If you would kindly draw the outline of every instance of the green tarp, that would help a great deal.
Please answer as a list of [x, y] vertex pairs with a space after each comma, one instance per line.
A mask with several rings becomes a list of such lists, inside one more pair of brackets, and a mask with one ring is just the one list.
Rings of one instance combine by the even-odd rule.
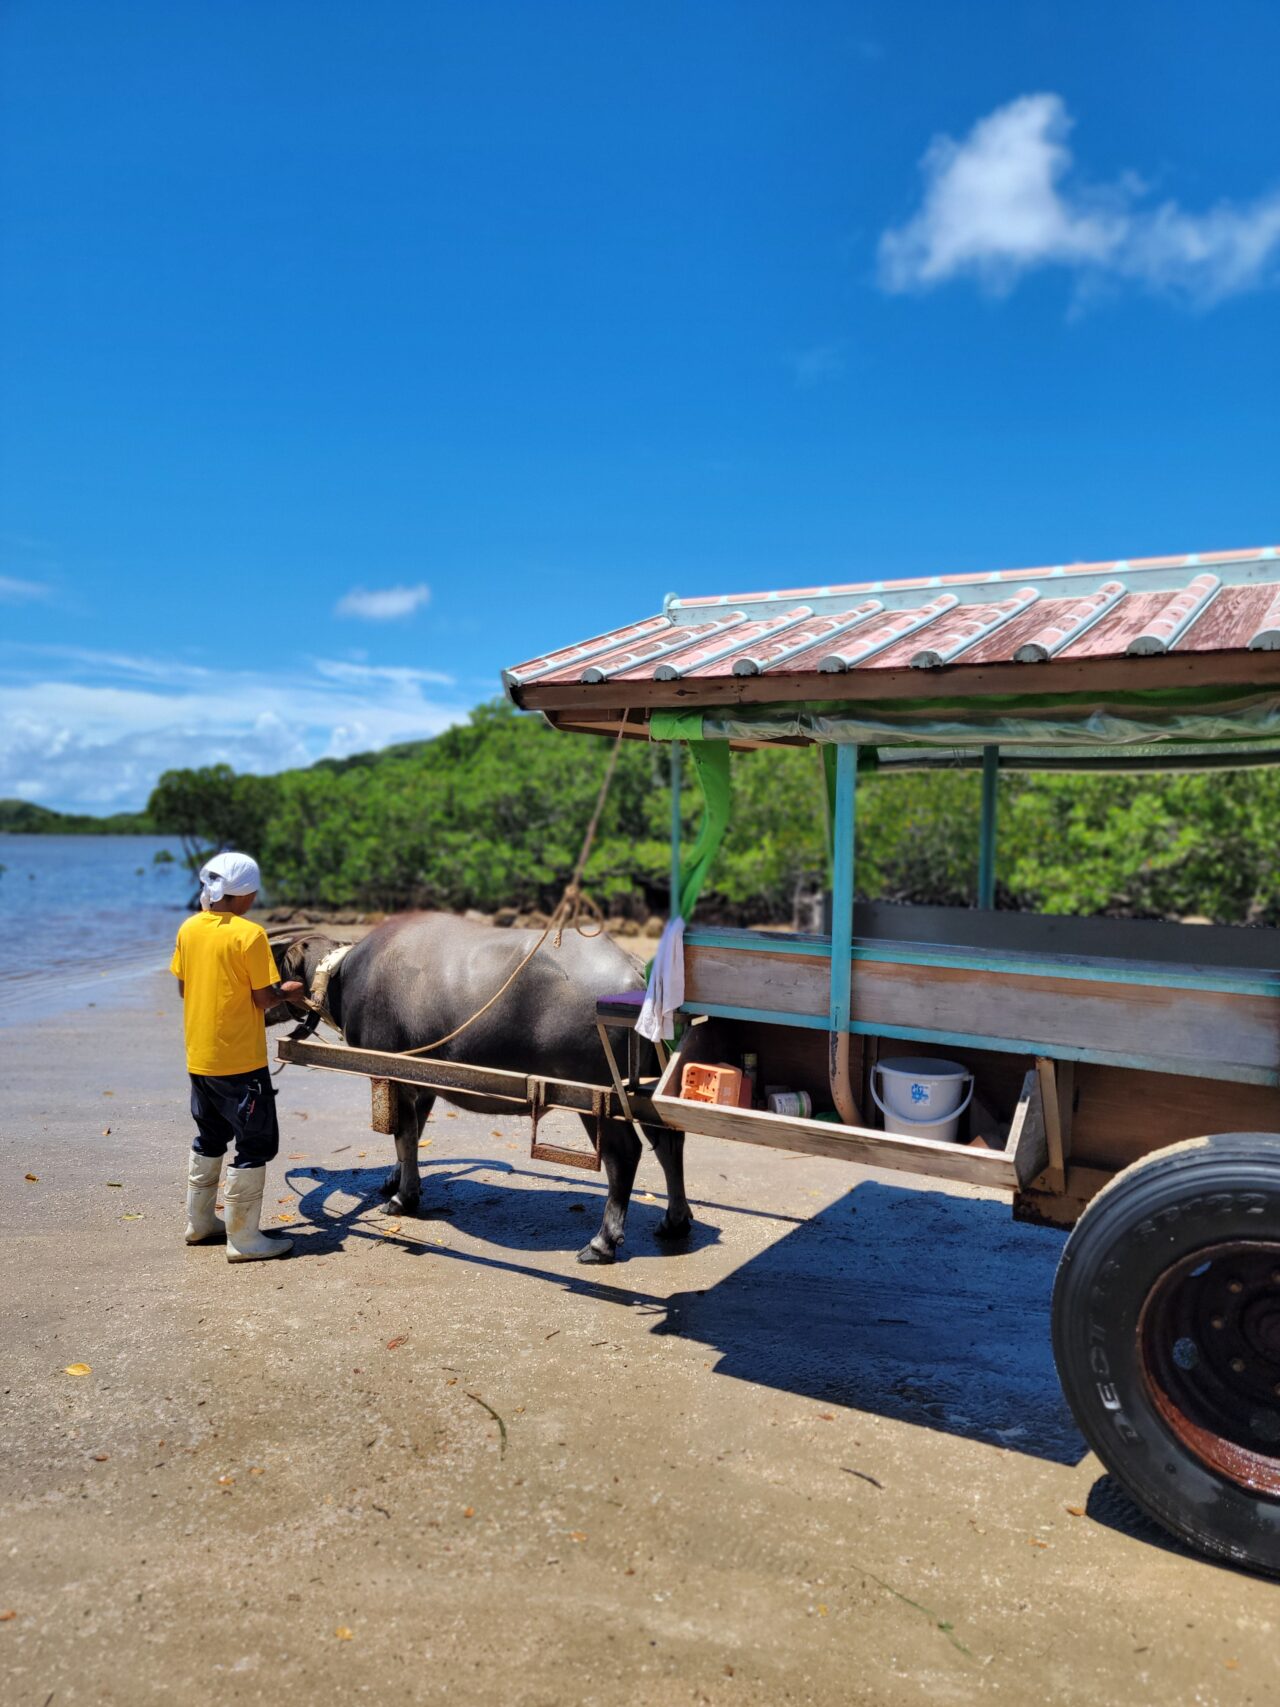
[[703, 795], [704, 805], [701, 821], [693, 846], [681, 861], [678, 913], [686, 921], [690, 918], [728, 827], [731, 801], [730, 750], [725, 742], [690, 739], [688, 747]]

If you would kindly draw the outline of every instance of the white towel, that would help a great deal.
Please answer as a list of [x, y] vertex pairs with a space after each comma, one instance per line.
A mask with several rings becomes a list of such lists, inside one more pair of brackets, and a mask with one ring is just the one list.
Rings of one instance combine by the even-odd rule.
[[227, 896], [237, 897], [257, 892], [261, 886], [259, 866], [252, 857], [238, 852], [226, 851], [212, 857], [200, 870], [202, 908], [207, 910], [211, 904], [219, 903]]
[[670, 1041], [675, 1037], [674, 1014], [684, 1001], [684, 975], [683, 952], [684, 919], [678, 916], [669, 920], [663, 930], [654, 958], [649, 982], [636, 1027], [640, 1034], [651, 1041]]

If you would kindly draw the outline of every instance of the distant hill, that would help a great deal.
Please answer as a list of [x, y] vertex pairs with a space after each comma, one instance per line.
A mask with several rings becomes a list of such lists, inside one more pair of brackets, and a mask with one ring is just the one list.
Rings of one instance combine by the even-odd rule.
[[49, 809], [30, 802], [14, 799], [2, 799], [0, 803], [0, 832], [17, 834], [158, 834], [152, 819], [145, 812], [119, 813], [101, 817], [88, 814], [68, 814]]

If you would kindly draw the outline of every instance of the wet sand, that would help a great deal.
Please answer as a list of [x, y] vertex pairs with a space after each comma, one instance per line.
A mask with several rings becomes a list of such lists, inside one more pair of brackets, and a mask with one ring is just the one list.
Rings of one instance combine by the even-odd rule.
[[426, 1219], [387, 1221], [375, 1192], [391, 1142], [368, 1132], [364, 1083], [290, 1067], [281, 1079], [282, 1152], [265, 1199], [298, 1241], [287, 1262], [236, 1266], [180, 1240], [188, 1124], [177, 1007], [167, 975], [148, 975], [103, 1006], [0, 1032], [0, 1295], [4, 1326], [2, 1509], [0, 1692], [7, 1707], [216, 1702], [707, 1703], [1259, 1703], [1280, 1698], [1280, 1587], [1191, 1558], [1135, 1515], [1084, 1450], [1058, 1393], [1048, 1345], [1048, 1301], [1060, 1236], [1012, 1224], [1005, 1205], [971, 1188], [925, 1189], [907, 1178], [708, 1140], [690, 1140], [688, 1172], [699, 1232], [687, 1254], [663, 1255], [652, 1236], [663, 1209], [658, 1166], [644, 1160], [621, 1262], [589, 1271], [572, 1259], [598, 1223], [601, 1179], [529, 1161], [523, 1123], [436, 1111], [424, 1150]]

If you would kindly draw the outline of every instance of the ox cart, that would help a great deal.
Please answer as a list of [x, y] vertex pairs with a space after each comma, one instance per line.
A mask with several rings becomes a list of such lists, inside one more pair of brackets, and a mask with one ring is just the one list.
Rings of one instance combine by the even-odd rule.
[[[613, 1082], [595, 1086], [510, 1082], [513, 1107], [561, 1107], [991, 1188], [1008, 1196], [1017, 1218], [1071, 1229], [1056, 1278], [1051, 1326], [1059, 1377], [1082, 1432], [1103, 1463], [1147, 1513], [1202, 1551], [1280, 1575], [1280, 932], [1161, 921], [1028, 916], [995, 910], [1000, 777], [1010, 771], [1135, 772], [1280, 765], [1280, 557], [1272, 550], [668, 601], [659, 615], [554, 651], [506, 673], [509, 697], [561, 729], [670, 743], [676, 779], [683, 751], [706, 796], [699, 841], [680, 865], [679, 806], [673, 813], [673, 908], [687, 921], [728, 819], [730, 749], [813, 746], [825, 785], [831, 879], [828, 928], [819, 934], [685, 927], [680, 1035], [658, 1080], [641, 1082], [605, 1044]], [[908, 907], [856, 902], [857, 800], [865, 778], [969, 766], [981, 775], [982, 825], [974, 908]], [[970, 1080], [975, 1100], [937, 1136], [924, 1123], [869, 1117], [890, 1060], [938, 1055]], [[688, 1098], [688, 1068], [745, 1061], [792, 1096], [764, 1108]], [[334, 1049], [326, 1064], [448, 1090], [472, 1069]], [[320, 1064], [328, 1045], [281, 1045], [285, 1057]]]

